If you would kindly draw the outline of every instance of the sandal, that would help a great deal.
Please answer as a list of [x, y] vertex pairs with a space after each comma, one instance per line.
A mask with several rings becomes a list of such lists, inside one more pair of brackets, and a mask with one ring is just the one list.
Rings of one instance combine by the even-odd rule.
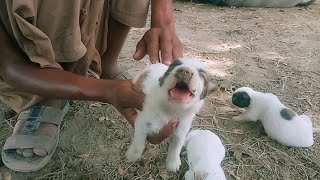
[[[132, 76], [125, 70], [123, 70], [113, 78], [111, 79], [123, 79], [132, 80]], [[91, 77], [93, 78], [100, 79], [99, 75], [95, 73], [95, 72], [90, 69], [88, 69], [88, 72], [86, 74], [87, 77]]]
[[130, 75], [128, 71], [125, 70], [121, 71], [117, 76], [116, 75], [114, 79], [123, 79], [132, 80], [133, 79], [131, 75]]
[[[2, 154], [1, 154], [3, 163], [9, 168], [15, 171], [22, 172], [29, 172], [36, 171], [44, 167], [50, 160], [55, 151], [59, 141], [60, 127], [61, 122], [68, 111], [70, 106], [67, 101], [64, 106], [63, 110], [57, 108], [45, 106], [35, 106], [29, 109], [24, 111], [19, 114], [18, 120], [25, 120], [26, 122], [19, 135], [14, 135], [9, 137], [6, 141], [2, 149]], [[51, 137], [38, 135], [35, 135], [35, 131], [38, 129], [40, 122], [50, 123], [54, 124], [58, 126], [57, 132], [55, 137]], [[26, 157], [16, 152], [17, 149], [25, 149], [28, 148], [41, 148], [47, 150], [47, 156], [42, 157], [35, 155], [31, 157]]]

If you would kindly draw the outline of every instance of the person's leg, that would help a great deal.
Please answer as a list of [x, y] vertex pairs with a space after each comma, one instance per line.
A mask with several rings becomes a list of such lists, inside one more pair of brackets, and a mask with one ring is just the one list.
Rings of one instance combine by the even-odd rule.
[[[100, 77], [103, 79], [112, 79], [116, 77], [122, 71], [117, 62], [120, 52], [123, 46], [128, 34], [130, 30], [130, 27], [123, 24], [110, 17], [108, 23], [107, 47], [107, 48], [104, 54], [102, 55], [101, 62], [102, 73]], [[125, 78], [126, 77], [122, 77], [118, 76], [120, 78]]]
[[[38, 135], [53, 137], [56, 135], [58, 126], [50, 123], [46, 123], [42, 122], [39, 126], [35, 133]], [[56, 108], [63, 109], [64, 105], [67, 102], [59, 99], [45, 99], [35, 105], [42, 106], [54, 107]], [[26, 157], [30, 157], [35, 154], [39, 156], [44, 156], [47, 154], [46, 150], [39, 148], [36, 148], [32, 149], [17, 149], [17, 153], [22, 155]], [[13, 132], [13, 136], [14, 135], [22, 134], [21, 133], [22, 128], [25, 126], [26, 121], [22, 120], [16, 122]], [[61, 63], [62, 66], [64, 70], [72, 72], [74, 68], [76, 63]]]
[[[96, 46], [102, 57], [101, 60], [101, 68], [102, 72], [100, 78], [105, 79], [111, 79], [115, 78], [126, 79], [131, 76], [126, 72], [122, 70], [117, 62], [120, 52], [123, 46], [131, 27], [141, 28], [145, 26], [147, 17], [149, 4], [149, 0], [137, 0], [133, 1], [121, 0], [108, 0], [111, 2], [107, 5], [110, 6], [108, 13], [102, 21], [99, 32]], [[107, 43], [104, 42], [107, 38]]]

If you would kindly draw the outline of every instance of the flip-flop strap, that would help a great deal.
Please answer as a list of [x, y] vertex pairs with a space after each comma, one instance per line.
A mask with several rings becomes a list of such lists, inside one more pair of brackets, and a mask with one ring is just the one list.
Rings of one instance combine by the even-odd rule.
[[40, 123], [41, 122], [49, 123], [54, 124], [58, 126], [60, 125], [63, 118], [64, 114], [63, 110], [57, 108], [45, 106], [35, 106], [33, 107], [20, 113], [18, 119], [19, 120], [26, 120], [25, 126], [21, 129], [22, 134], [32, 134], [37, 130]]
[[56, 143], [56, 139], [52, 137], [44, 136], [36, 135], [38, 136], [24, 135], [13, 135], [15, 136], [10, 136], [6, 141], [6, 142], [3, 147], [3, 150], [17, 149], [36, 148], [41, 148], [47, 151], [48, 154], [52, 153], [51, 152], [54, 148]]
[[129, 72], [125, 70], [121, 71], [117, 76], [116, 75], [114, 79], [118, 79], [121, 75], [122, 76], [126, 79], [129, 80], [133, 79], [133, 78]]

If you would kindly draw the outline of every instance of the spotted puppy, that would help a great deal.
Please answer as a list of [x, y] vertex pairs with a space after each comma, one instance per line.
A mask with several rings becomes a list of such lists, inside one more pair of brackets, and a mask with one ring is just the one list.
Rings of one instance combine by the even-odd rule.
[[208, 130], [194, 130], [187, 134], [185, 145], [187, 152], [188, 161], [189, 169], [185, 174], [185, 180], [226, 180], [224, 172], [221, 166], [221, 162], [225, 156], [225, 149], [219, 137], [212, 132]]
[[135, 161], [140, 158], [144, 150], [147, 136], [151, 134], [157, 133], [174, 117], [179, 117], [179, 122], [174, 132], [169, 141], [169, 146], [166, 163], [167, 163], [167, 169], [171, 171], [177, 171], [179, 168], [181, 163], [180, 158], [180, 152], [195, 115], [201, 108], [204, 102], [204, 98], [210, 93], [214, 91], [217, 87], [216, 83], [208, 79], [208, 75], [202, 62], [194, 59], [183, 58], [173, 61], [169, 67], [163, 64], [153, 64], [148, 66], [133, 80], [136, 90], [143, 92], [146, 96], [143, 111], [139, 111], [136, 119], [134, 136], [127, 152], [126, 151], [126, 156], [129, 161]]
[[273, 94], [269, 93], [264, 93], [256, 91], [248, 87], [243, 87], [236, 90], [232, 96], [231, 103], [236, 106], [242, 108], [247, 108], [247, 112], [238, 116], [232, 118], [236, 121], [254, 121], [261, 120], [262, 123], [267, 134], [273, 139], [284, 145], [288, 146], [297, 147], [307, 147], [312, 146], [314, 142], [313, 137], [313, 128], [311, 120], [308, 116], [304, 115], [298, 115], [294, 112], [281, 103], [277, 96]]

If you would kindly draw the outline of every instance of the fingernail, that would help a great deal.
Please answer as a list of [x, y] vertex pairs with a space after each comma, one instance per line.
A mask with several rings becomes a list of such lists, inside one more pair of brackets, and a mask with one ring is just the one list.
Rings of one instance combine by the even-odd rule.
[[168, 65], [170, 65], [170, 61], [163, 61], [162, 60], [163, 64]]
[[173, 120], [172, 125], [174, 127], [179, 123], [179, 119], [177, 118]]

